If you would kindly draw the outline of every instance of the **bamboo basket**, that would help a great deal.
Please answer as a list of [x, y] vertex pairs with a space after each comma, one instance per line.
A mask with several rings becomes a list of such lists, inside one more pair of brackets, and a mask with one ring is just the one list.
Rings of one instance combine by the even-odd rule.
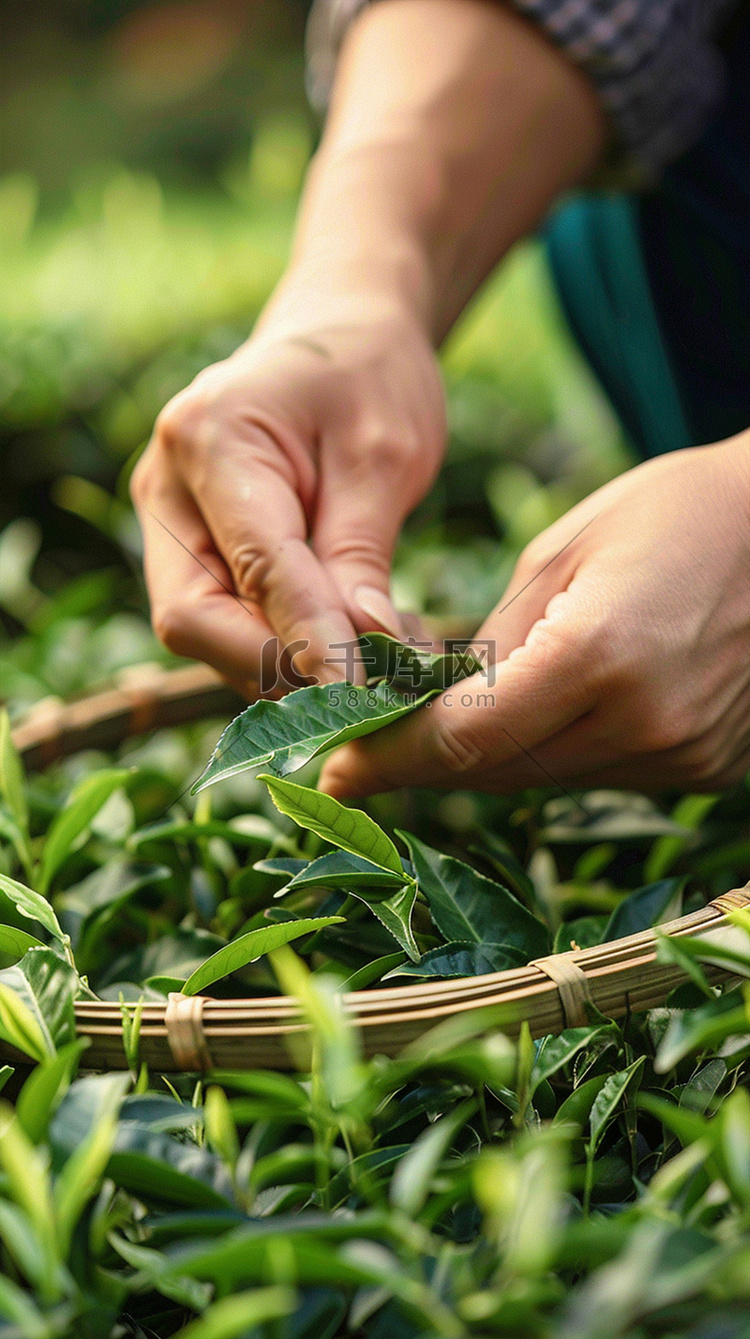
[[[536, 1037], [586, 1023], [589, 1003], [608, 1017], [616, 1018], [661, 1005], [671, 990], [686, 978], [677, 966], [656, 961], [656, 933], [647, 931], [606, 944], [543, 958], [517, 969], [463, 979], [351, 992], [344, 997], [347, 1014], [359, 1025], [364, 1054], [394, 1055], [441, 1020], [483, 1009], [488, 1027], [500, 1027], [512, 1038], [525, 1020]], [[128, 738], [156, 729], [235, 711], [241, 703], [212, 670], [202, 665], [168, 671], [143, 666], [122, 676], [117, 687], [68, 704], [52, 699], [38, 703], [12, 735], [30, 771], [86, 748], [112, 749]], [[224, 1000], [175, 994], [163, 1003], [144, 1003], [140, 1029], [140, 1058], [157, 1072], [296, 1067], [308, 1038], [307, 1028], [293, 997]], [[75, 1005], [78, 1034], [89, 1039], [87, 1066], [117, 1070], [127, 1066], [122, 1041], [122, 1007], [110, 1001], [81, 1001]], [[725, 945], [740, 933], [726, 919], [730, 910], [750, 906], [750, 884], [721, 896], [701, 910], [659, 927], [660, 931], [677, 937], [699, 935]], [[714, 980], [727, 975], [713, 968]]]

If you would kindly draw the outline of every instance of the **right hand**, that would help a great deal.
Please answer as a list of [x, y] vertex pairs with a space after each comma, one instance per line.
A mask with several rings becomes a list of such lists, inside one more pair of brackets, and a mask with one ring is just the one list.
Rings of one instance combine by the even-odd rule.
[[280, 649], [293, 647], [293, 675], [286, 670], [286, 687], [313, 679], [332, 681], [343, 678], [343, 652], [331, 647], [378, 627], [398, 635], [402, 628], [389, 596], [390, 559], [404, 518], [424, 495], [439, 468], [445, 441], [444, 397], [436, 360], [427, 336], [412, 315], [386, 308], [368, 316], [375, 304], [347, 293], [345, 306], [308, 289], [297, 304], [286, 301], [283, 320], [266, 319], [255, 336], [224, 361], [205, 370], [161, 412], [151, 442], [135, 468], [130, 488], [144, 534], [146, 578], [156, 634], [175, 653], [209, 662], [246, 697], [258, 697], [262, 647], [276, 635]]

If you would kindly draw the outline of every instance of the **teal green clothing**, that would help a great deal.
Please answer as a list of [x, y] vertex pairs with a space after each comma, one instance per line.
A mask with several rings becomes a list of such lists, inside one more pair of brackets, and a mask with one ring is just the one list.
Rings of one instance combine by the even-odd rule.
[[659, 188], [644, 195], [587, 194], [575, 198], [557, 209], [545, 232], [552, 273], [573, 331], [618, 412], [633, 444], [646, 456], [727, 437], [750, 425], [750, 20], [745, 18], [726, 45], [729, 82], [723, 110], [698, 143], [667, 169]]

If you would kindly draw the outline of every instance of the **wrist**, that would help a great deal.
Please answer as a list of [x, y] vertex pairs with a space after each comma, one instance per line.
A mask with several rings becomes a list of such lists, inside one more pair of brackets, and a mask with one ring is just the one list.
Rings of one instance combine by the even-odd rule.
[[296, 258], [287, 270], [256, 323], [253, 339], [280, 339], [323, 331], [327, 329], [361, 327], [398, 329], [407, 327], [430, 342], [430, 331], [420, 306], [411, 296], [408, 284], [400, 282], [396, 266], [374, 267], [364, 255], [335, 258], [335, 263], [328, 263], [320, 257], [305, 255]]

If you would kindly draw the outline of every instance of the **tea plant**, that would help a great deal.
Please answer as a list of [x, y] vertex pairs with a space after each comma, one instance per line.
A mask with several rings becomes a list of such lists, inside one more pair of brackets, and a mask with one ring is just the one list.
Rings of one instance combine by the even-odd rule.
[[[460, 1015], [426, 1033], [395, 1058], [364, 1059], [340, 992], [401, 980], [455, 977], [512, 967], [546, 952], [619, 938], [699, 904], [691, 869], [707, 893], [743, 880], [743, 798], [684, 797], [669, 815], [645, 798], [601, 791], [575, 801], [529, 793], [510, 802], [472, 797], [471, 822], [445, 823], [462, 810], [433, 799], [410, 815], [382, 806], [377, 820], [288, 777], [334, 744], [415, 708], [446, 674], [470, 671], [471, 662], [422, 660], [417, 690], [399, 700], [391, 683], [393, 646], [382, 638], [377, 679], [337, 707], [314, 687], [250, 707], [224, 732], [189, 800], [190, 732], [172, 733], [113, 762], [90, 757], [27, 782], [4, 720], [0, 734], [0, 1038], [29, 1060], [0, 1074], [12, 1102], [0, 1107], [0, 1333], [12, 1339], [167, 1339], [387, 1339], [524, 1335], [555, 1339], [745, 1336], [750, 1329], [750, 1107], [744, 1076], [750, 1049], [750, 987], [711, 985], [704, 961], [750, 979], [750, 917], [734, 913], [735, 939], [722, 945], [664, 938], [659, 952], [680, 963], [687, 981], [660, 1010], [616, 1024], [602, 1016], [556, 1037], [506, 1039], [491, 1009]], [[151, 1076], [139, 1062], [140, 1003], [175, 991], [225, 995], [294, 994], [308, 1019], [313, 1045], [291, 1053], [298, 1073], [215, 1071], [201, 1078]], [[88, 1072], [85, 1043], [75, 1037], [74, 1000], [92, 994], [121, 1001], [128, 1074]], [[385, 707], [379, 719], [363, 709], [373, 691]]]

